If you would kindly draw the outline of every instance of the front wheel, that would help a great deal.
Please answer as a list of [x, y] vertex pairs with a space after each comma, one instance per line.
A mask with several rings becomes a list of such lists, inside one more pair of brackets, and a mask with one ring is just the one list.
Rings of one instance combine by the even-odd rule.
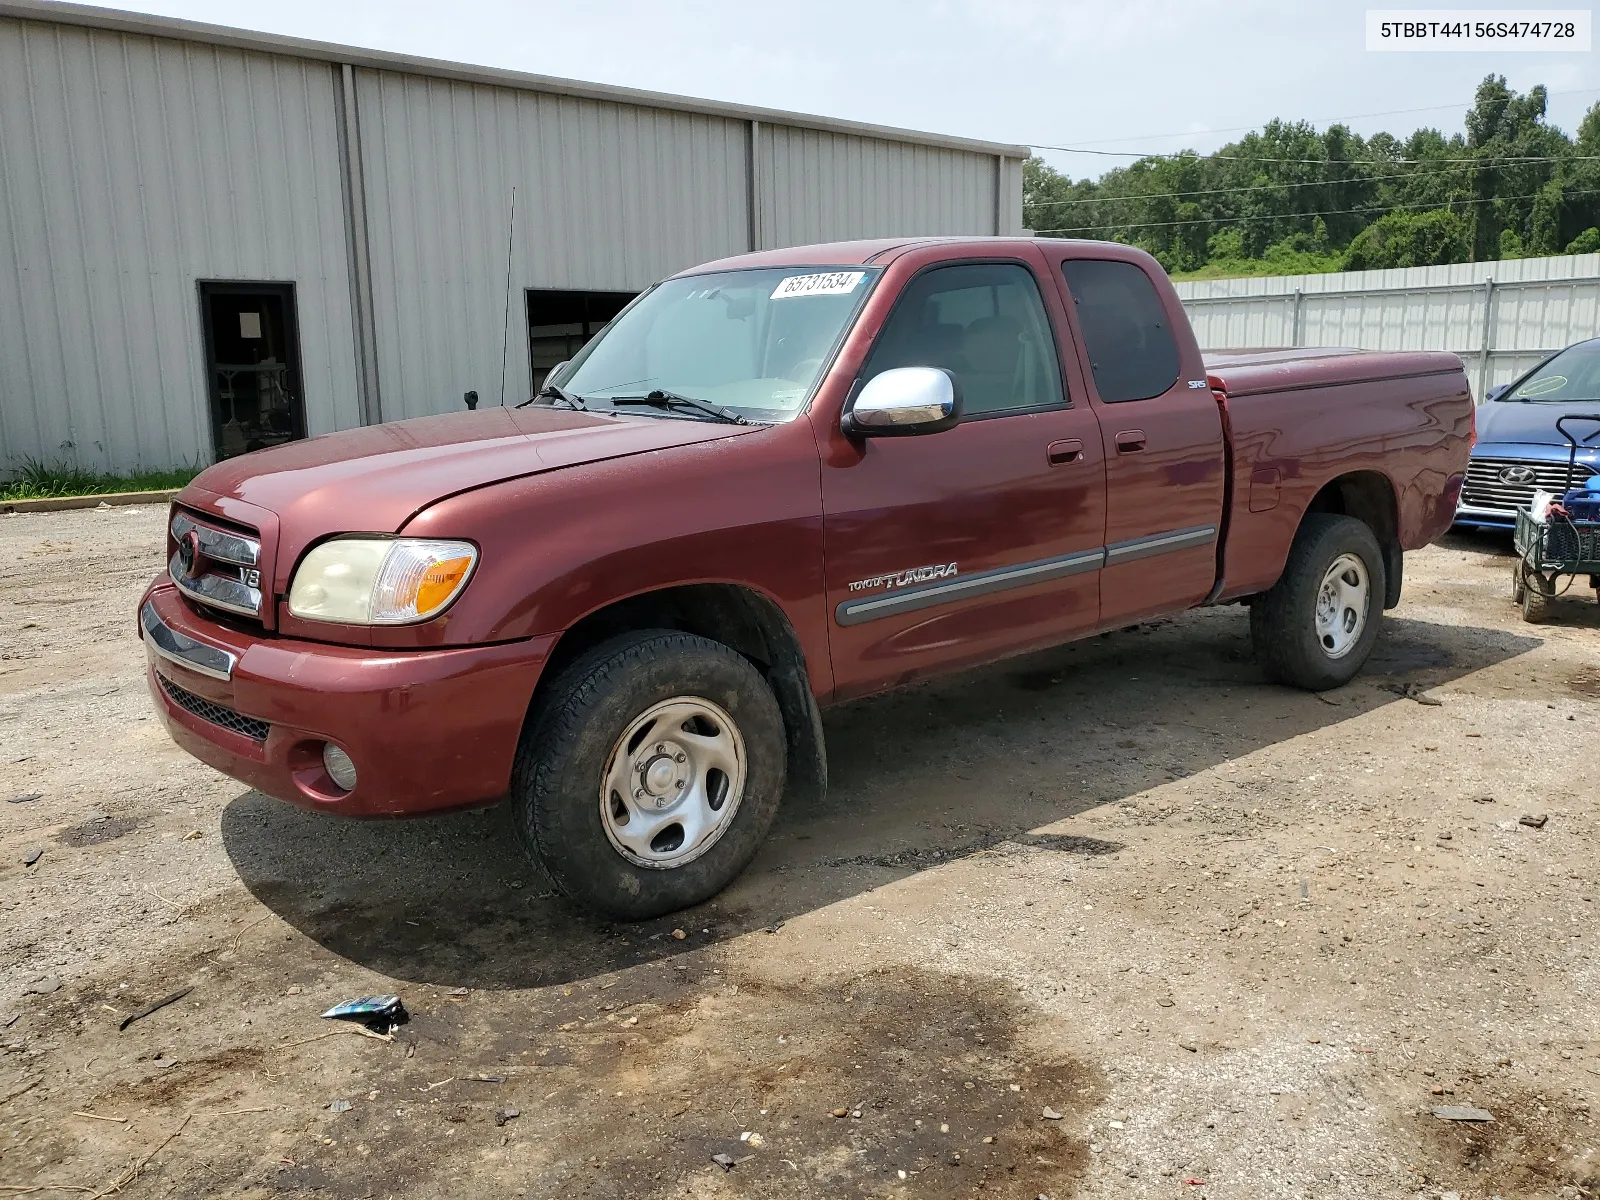
[[782, 716], [770, 687], [752, 664], [725, 645], [694, 635], [657, 629], [624, 635], [590, 650], [561, 673], [524, 734], [513, 779], [512, 797], [523, 842], [562, 892], [587, 906], [623, 919], [642, 920], [699, 903], [723, 889], [751, 860], [775, 817], [784, 785], [786, 740]]
[[1306, 516], [1291, 547], [1285, 570], [1277, 583], [1251, 605], [1251, 631], [1256, 654], [1269, 675], [1280, 682], [1315, 691], [1341, 686], [1356, 675], [1370, 654], [1378, 632], [1386, 581], [1383, 553], [1374, 534], [1364, 522], [1344, 516], [1314, 512]]
[[1516, 598], [1521, 610], [1523, 622], [1535, 624], [1543, 623], [1548, 615], [1548, 601], [1550, 594], [1546, 587], [1545, 580], [1538, 573], [1529, 571], [1525, 574], [1521, 582], [1520, 593]]

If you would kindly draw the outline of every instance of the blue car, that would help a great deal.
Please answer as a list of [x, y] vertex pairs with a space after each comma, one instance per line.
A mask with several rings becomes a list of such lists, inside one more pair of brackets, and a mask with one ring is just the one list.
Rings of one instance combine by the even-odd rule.
[[[1579, 447], [1576, 469], [1569, 473], [1570, 442], [1556, 429], [1556, 419], [1566, 414], [1600, 414], [1600, 338], [1581, 342], [1560, 351], [1511, 384], [1492, 389], [1476, 412], [1477, 435], [1457, 509], [1456, 526], [1514, 529], [1516, 508], [1529, 505], [1535, 490], [1542, 489], [1558, 497], [1570, 487], [1582, 487], [1589, 478], [1600, 473], [1600, 436]], [[1569, 422], [1568, 427], [1581, 441], [1600, 431], [1600, 425]]]

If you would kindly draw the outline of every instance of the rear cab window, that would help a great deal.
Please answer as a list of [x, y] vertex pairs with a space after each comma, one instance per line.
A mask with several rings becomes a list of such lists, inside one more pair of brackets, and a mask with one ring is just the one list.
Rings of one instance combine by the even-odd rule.
[[1061, 264], [1099, 397], [1105, 403], [1130, 402], [1162, 395], [1178, 381], [1181, 357], [1168, 315], [1152, 280], [1137, 264], [1118, 260], [1068, 259]]

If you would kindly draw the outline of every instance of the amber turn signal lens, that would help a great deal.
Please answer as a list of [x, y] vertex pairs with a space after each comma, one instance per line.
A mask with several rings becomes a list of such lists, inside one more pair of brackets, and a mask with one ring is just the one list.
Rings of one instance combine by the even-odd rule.
[[415, 607], [418, 614], [428, 614], [443, 606], [455, 593], [473, 563], [472, 556], [462, 556], [437, 563], [427, 570], [418, 586]]

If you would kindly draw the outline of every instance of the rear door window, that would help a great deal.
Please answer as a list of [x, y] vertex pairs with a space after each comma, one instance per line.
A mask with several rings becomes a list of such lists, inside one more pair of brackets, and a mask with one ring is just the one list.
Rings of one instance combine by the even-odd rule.
[[964, 417], [978, 417], [1062, 407], [1064, 400], [1055, 342], [1033, 273], [1017, 263], [988, 263], [939, 267], [922, 272], [909, 283], [880, 334], [864, 379], [894, 367], [929, 366], [949, 370], [961, 392]]
[[1062, 269], [1072, 299], [1100, 400], [1109, 403], [1133, 401], [1163, 395], [1178, 379], [1180, 363], [1179, 352], [1165, 308], [1150, 277], [1134, 263], [1109, 260], [1073, 259], [1063, 262]]

